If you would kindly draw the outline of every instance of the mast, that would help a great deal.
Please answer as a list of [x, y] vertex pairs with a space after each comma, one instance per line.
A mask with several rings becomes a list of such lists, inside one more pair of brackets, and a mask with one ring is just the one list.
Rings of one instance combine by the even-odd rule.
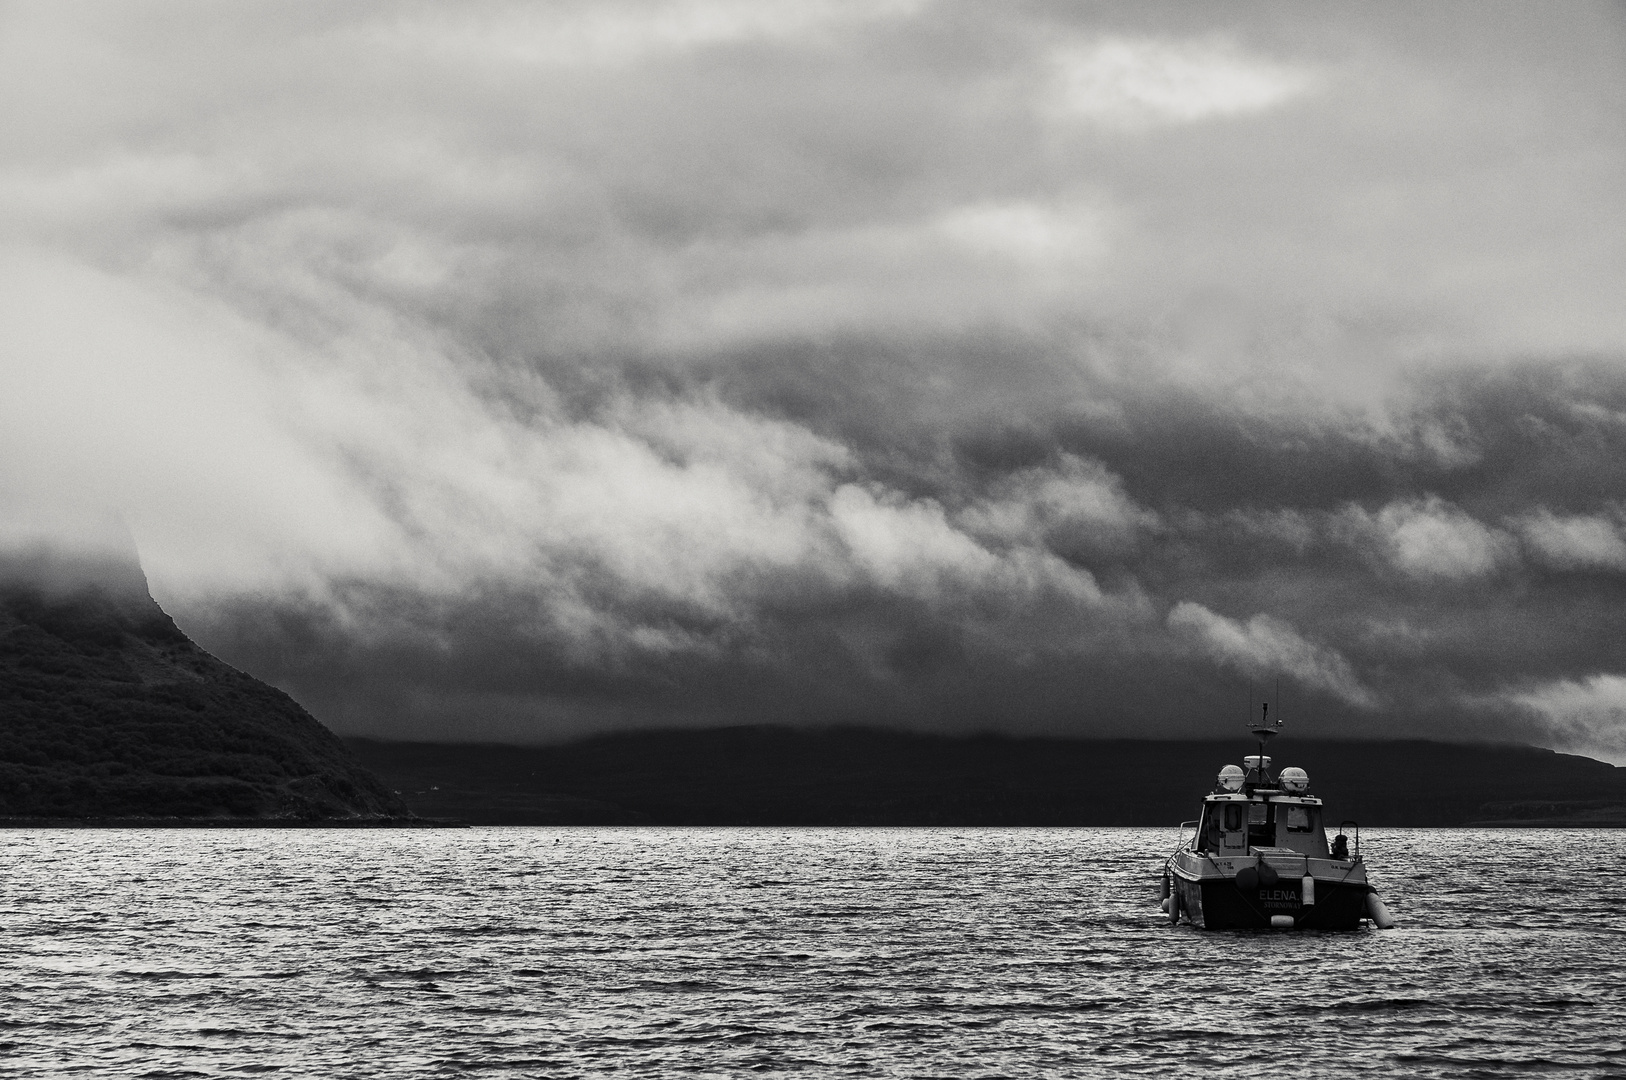
[[1258, 742], [1258, 755], [1255, 767], [1249, 770], [1248, 787], [1264, 787], [1271, 781], [1266, 766], [1267, 762], [1266, 749], [1269, 740], [1279, 734], [1282, 722], [1279, 718], [1273, 723], [1268, 720], [1269, 702], [1264, 702], [1260, 721], [1250, 726], [1250, 730]]

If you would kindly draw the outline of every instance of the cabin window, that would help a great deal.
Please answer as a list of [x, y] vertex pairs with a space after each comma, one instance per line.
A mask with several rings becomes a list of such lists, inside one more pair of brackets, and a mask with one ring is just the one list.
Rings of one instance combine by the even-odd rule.
[[1275, 835], [1271, 812], [1272, 805], [1264, 803], [1250, 803], [1248, 810], [1248, 841], [1250, 846], [1275, 846]]
[[1232, 803], [1225, 806], [1224, 811], [1224, 830], [1228, 832], [1240, 832], [1243, 826], [1242, 808], [1240, 804]]
[[1308, 808], [1301, 806], [1289, 806], [1286, 813], [1286, 828], [1288, 832], [1310, 832], [1312, 828], [1311, 818]]

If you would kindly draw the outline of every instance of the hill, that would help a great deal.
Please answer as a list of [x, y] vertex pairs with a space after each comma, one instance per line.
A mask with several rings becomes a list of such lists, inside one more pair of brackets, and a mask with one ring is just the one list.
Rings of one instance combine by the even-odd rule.
[[287, 695], [223, 663], [194, 644], [154, 602], [138, 564], [131, 559], [35, 553], [0, 555], [0, 817], [15, 819], [192, 819], [289, 822], [380, 821], [411, 816], [404, 803], [359, 764], [343, 744]]
[[[864, 729], [803, 730], [751, 727], [609, 735], [558, 746], [530, 747], [349, 741], [359, 758], [402, 794], [417, 813], [495, 824], [980, 825], [1171, 825], [1192, 817], [1219, 769], [1250, 750], [1245, 734], [1223, 742], [936, 736]], [[1276, 764], [1306, 767], [1333, 820], [1350, 818], [1370, 826], [1553, 825], [1626, 826], [1626, 768], [1528, 746], [1297, 740], [1285, 735], [1274, 744]]]

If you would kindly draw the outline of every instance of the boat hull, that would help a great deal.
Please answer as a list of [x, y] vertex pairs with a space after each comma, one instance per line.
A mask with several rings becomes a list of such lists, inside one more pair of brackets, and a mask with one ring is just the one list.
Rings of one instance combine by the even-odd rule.
[[1370, 888], [1360, 868], [1338, 869], [1326, 874], [1314, 873], [1313, 904], [1303, 904], [1302, 876], [1282, 872], [1270, 885], [1257, 881], [1257, 875], [1244, 875], [1240, 884], [1236, 874], [1219, 866], [1203, 867], [1197, 872], [1174, 864], [1171, 869], [1171, 886], [1179, 904], [1180, 914], [1194, 926], [1210, 930], [1257, 929], [1289, 926], [1296, 929], [1345, 930], [1358, 928], [1366, 916], [1366, 901]]

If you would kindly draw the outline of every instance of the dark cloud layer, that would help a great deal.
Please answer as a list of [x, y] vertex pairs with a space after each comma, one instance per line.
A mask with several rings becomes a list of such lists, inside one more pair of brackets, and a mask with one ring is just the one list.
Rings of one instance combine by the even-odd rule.
[[976, 4], [670, 0], [658, 3], [147, 7], [139, 17], [73, 4], [9, 6], [1, 36], [10, 143], [3, 156], [0, 483], [9, 543], [92, 542], [77, 523], [114, 506], [131, 525], [156, 595], [209, 647], [287, 688], [339, 730], [411, 737], [547, 739], [614, 726], [774, 721], [1117, 734], [1221, 731], [1279, 681], [1287, 712], [1313, 732], [1522, 738], [1626, 758], [1626, 676], [1620, 594], [1626, 579], [1626, 210], [1620, 8], [1373, 5], [1331, 13], [1279, 6]]

